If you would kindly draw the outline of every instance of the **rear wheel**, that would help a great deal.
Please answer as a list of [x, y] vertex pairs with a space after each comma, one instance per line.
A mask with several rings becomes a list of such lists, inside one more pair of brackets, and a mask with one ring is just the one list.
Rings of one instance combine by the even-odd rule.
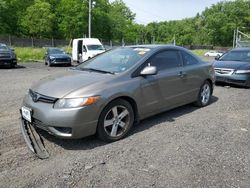
[[196, 106], [201, 107], [207, 106], [210, 102], [212, 93], [212, 89], [211, 84], [207, 81], [205, 81], [201, 87], [199, 92], [197, 100], [195, 104]]
[[131, 128], [134, 122], [134, 114], [133, 109], [130, 104], [130, 103], [124, 100], [120, 99], [119, 99], [110, 103], [105, 107], [100, 116], [98, 124], [97, 131], [98, 136], [101, 140], [109, 142], [116, 141], [126, 136], [129, 131]]

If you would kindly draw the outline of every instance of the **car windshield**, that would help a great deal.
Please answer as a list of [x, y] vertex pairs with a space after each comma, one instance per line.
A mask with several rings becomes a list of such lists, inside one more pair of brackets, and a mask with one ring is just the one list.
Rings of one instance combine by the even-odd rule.
[[65, 53], [62, 49], [58, 49], [54, 48], [56, 49], [49, 49], [49, 53], [52, 54], [65, 54]]
[[7, 46], [3, 45], [0, 45], [0, 51], [8, 51], [9, 50]]
[[77, 69], [84, 70], [88, 71], [88, 70], [92, 71], [96, 71], [105, 73], [119, 73], [123, 72], [127, 70], [135, 64], [146, 54], [151, 50], [148, 48], [139, 48], [125, 47], [121, 47], [123, 48], [118, 48], [104, 53], [99, 55], [94, 58], [87, 61], [81, 64], [77, 67]]
[[250, 62], [250, 50], [246, 50], [242, 51], [231, 51], [223, 55], [219, 60], [222, 61], [244, 61], [242, 62], [246, 61]]
[[101, 45], [87, 45], [88, 50], [104, 50], [103, 46]]

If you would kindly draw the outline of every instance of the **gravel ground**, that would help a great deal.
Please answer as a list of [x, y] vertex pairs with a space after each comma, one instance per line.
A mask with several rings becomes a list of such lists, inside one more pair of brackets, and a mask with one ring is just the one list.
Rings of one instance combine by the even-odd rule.
[[50, 159], [40, 160], [28, 151], [20, 132], [19, 125], [19, 109], [24, 95], [31, 84], [43, 77], [58, 72], [64, 71], [66, 67], [58, 67], [48, 68], [39, 63], [29, 63], [15, 69], [0, 69], [0, 176], [0, 187], [120, 187], [246, 187], [250, 187], [250, 89], [216, 86], [214, 92], [214, 96], [210, 105], [201, 109], [188, 105], [169, 111], [142, 121], [139, 125], [135, 126], [128, 137], [115, 143], [106, 144], [98, 140], [93, 136], [79, 140], [64, 140], [56, 139], [48, 134], [44, 134], [46, 146], [51, 154]]

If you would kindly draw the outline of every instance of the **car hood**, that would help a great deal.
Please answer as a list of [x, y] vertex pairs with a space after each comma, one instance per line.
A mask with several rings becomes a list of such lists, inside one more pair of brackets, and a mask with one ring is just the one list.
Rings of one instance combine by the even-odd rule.
[[52, 56], [56, 58], [70, 58], [70, 56], [66, 54], [50, 54], [50, 56]]
[[[40, 80], [35, 84], [31, 87], [32, 90], [43, 95], [56, 98], [61, 98], [66, 97], [71, 93], [81, 89], [90, 87], [90, 85], [92, 89], [96, 85], [103, 85], [105, 81], [106, 82], [113, 78], [116, 75], [97, 73], [98, 72], [93, 72], [74, 70], [70, 70], [70, 69], [66, 71], [66, 72], [53, 75], [53, 76], [46, 77]], [[98, 88], [102, 88], [100, 87], [95, 87]]]
[[250, 64], [250, 62], [246, 62], [234, 61], [215, 61], [213, 64], [215, 68], [225, 68], [237, 70], [238, 69], [249, 66]]

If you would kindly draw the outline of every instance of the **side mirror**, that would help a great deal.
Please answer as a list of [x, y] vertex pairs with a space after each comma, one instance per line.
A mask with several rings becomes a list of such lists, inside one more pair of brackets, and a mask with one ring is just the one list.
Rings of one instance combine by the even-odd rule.
[[157, 73], [157, 68], [154, 66], [146, 66], [140, 73], [141, 76], [154, 75], [158, 74]]
[[215, 60], [219, 61], [217, 60], [219, 60], [221, 56], [219, 55], [218, 54], [215, 58]]

